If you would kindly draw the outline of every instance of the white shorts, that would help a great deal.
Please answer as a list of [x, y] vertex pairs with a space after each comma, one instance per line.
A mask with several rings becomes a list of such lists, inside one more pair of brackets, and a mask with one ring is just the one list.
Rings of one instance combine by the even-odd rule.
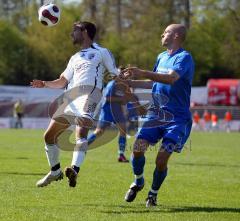
[[60, 106], [55, 113], [53, 117], [55, 118], [59, 116], [80, 117], [89, 118], [87, 119], [93, 120], [94, 113], [97, 105], [100, 101], [102, 96], [102, 93], [100, 89], [96, 87], [92, 86], [79, 86], [67, 91], [66, 91], [63, 98], [63, 102]]

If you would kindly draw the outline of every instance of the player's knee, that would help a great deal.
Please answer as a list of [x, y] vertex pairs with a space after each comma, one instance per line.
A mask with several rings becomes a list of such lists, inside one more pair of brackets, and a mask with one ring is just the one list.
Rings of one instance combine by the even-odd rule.
[[134, 144], [133, 153], [135, 157], [136, 154], [136, 156], [140, 155], [140, 156], [144, 154], [147, 149], [149, 145], [147, 141], [142, 139], [137, 139]]
[[144, 152], [134, 151], [133, 150], [133, 154], [132, 152], [134, 158], [138, 158], [144, 155]]
[[54, 138], [47, 130], [44, 134], [44, 140], [46, 144], [54, 144], [56, 140]]
[[166, 170], [167, 166], [167, 164], [168, 160], [165, 158], [161, 157], [157, 157], [155, 162], [156, 164], [156, 166], [159, 171], [163, 171]]
[[92, 128], [93, 124], [93, 123], [92, 119], [90, 119], [87, 117], [82, 116], [84, 117], [79, 117], [75, 119], [76, 122], [78, 126], [85, 128]]

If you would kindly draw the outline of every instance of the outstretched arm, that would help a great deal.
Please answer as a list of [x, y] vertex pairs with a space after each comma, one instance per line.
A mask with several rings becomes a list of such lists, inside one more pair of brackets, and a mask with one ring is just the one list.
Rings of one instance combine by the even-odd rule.
[[60, 74], [60, 78], [57, 79], [52, 81], [46, 81], [38, 80], [34, 79], [30, 84], [33, 88], [44, 88], [42, 87], [57, 89], [63, 88], [67, 85], [68, 81], [67, 82], [66, 78], [61, 75]]
[[172, 70], [167, 73], [168, 74], [156, 73], [151, 71], [143, 70], [135, 67], [131, 67], [129, 68], [128, 68], [123, 71], [122, 70], [121, 76], [124, 78], [144, 79], [148, 79], [153, 81], [167, 84], [172, 84], [180, 78], [179, 74], [176, 72]]
[[153, 83], [155, 82], [148, 80], [127, 80], [127, 83], [130, 87], [135, 88], [150, 89], [152, 89]]

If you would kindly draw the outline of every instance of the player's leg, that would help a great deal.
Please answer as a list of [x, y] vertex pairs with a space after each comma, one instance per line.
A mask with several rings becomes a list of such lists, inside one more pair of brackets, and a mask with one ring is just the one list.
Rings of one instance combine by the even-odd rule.
[[101, 108], [101, 113], [100, 111], [99, 119], [98, 121], [96, 130], [91, 134], [89, 135], [87, 139], [88, 139], [88, 144], [90, 145], [92, 143], [106, 131], [104, 130], [112, 124], [110, 123], [114, 121], [113, 120], [112, 114], [110, 108], [109, 109], [105, 108]]
[[146, 121], [138, 132], [136, 142], [135, 140], [132, 156], [131, 163], [132, 161], [132, 167], [135, 178], [134, 182], [131, 185], [125, 196], [125, 200], [128, 202], [132, 202], [135, 198], [138, 191], [139, 192], [144, 186], [144, 172], [145, 158], [144, 154], [150, 144], [152, 144], [157, 143], [160, 138], [161, 140], [161, 132], [158, 127], [152, 127], [152, 123], [150, 125], [148, 121]]
[[190, 120], [187, 122], [175, 124], [170, 124], [163, 128], [164, 132], [164, 134], [161, 146], [156, 159], [156, 166], [153, 175], [153, 179], [151, 188], [148, 194], [148, 196], [146, 202], [146, 207], [156, 206], [157, 196], [159, 190], [167, 175], [168, 169], [167, 165], [169, 159], [173, 152], [177, 152], [179, 153], [183, 150], [184, 145], [188, 138], [190, 134], [192, 125], [192, 121]]
[[17, 117], [16, 120], [17, 118], [16, 124], [16, 128], [20, 128], [20, 117], [19, 113], [17, 113]]
[[[151, 188], [148, 194], [148, 196], [146, 202], [146, 207], [156, 206], [157, 204], [157, 195], [159, 190], [167, 175], [167, 164], [169, 159], [171, 155], [171, 153], [167, 152], [164, 148], [160, 148], [156, 158], [156, 166], [153, 175], [153, 179]], [[169, 142], [171, 142], [170, 140]]]
[[119, 130], [118, 145], [118, 161], [121, 162], [129, 162], [129, 160], [127, 160], [125, 156], [126, 142], [126, 125], [125, 121], [121, 122], [117, 122], [116, 125]]
[[80, 168], [80, 167], [84, 161], [88, 147], [87, 135], [89, 130], [89, 127], [83, 127], [83, 125], [86, 125], [86, 121], [89, 119], [81, 119], [81, 120], [83, 124], [76, 126], [76, 146], [73, 152], [72, 161], [71, 166], [65, 168], [65, 174], [67, 178], [68, 176], [69, 186], [71, 187], [75, 187], [77, 182], [77, 176], [79, 172]]
[[35, 184], [39, 187], [47, 186], [49, 184], [53, 181], [58, 180], [63, 178], [63, 174], [61, 170], [59, 158], [59, 148], [57, 144], [57, 139], [62, 132], [69, 127], [69, 124], [67, 120], [63, 118], [60, 118], [56, 119], [52, 119], [47, 129], [44, 134], [45, 148], [46, 154], [50, 168], [50, 172], [44, 177]]
[[89, 130], [89, 129], [93, 127], [93, 118], [95, 109], [101, 98], [101, 93], [100, 89], [91, 87], [84, 87], [83, 89], [84, 95], [82, 95], [78, 98], [76, 99], [76, 103], [73, 103], [73, 106], [75, 106], [75, 110], [72, 112], [78, 116], [79, 113], [81, 115], [75, 119], [77, 119], [76, 136], [76, 146], [73, 152], [71, 167], [66, 167], [65, 170], [65, 174], [68, 178], [70, 187], [74, 187], [76, 186], [77, 176], [78, 173], [81, 165], [84, 161], [88, 147], [88, 142], [87, 137]]
[[103, 135], [107, 127], [109, 127], [111, 123], [110, 122], [100, 121], [99, 121], [97, 125], [97, 127], [94, 132], [89, 135], [87, 139], [88, 143], [88, 145], [92, 144], [97, 138]]
[[128, 202], [132, 202], [135, 198], [138, 192], [143, 189], [144, 185], [144, 172], [145, 158], [144, 154], [147, 149], [149, 145], [148, 141], [143, 139], [137, 139], [134, 144], [134, 148], [133, 150], [131, 162], [132, 162], [132, 167], [135, 178], [134, 182], [130, 185], [130, 187], [125, 196], [125, 200]]
[[19, 128], [23, 128], [22, 118], [22, 114], [20, 112], [19, 117]]

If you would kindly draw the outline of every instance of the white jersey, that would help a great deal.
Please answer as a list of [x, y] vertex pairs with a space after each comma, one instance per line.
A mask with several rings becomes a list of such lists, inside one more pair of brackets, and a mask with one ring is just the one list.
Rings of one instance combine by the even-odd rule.
[[117, 75], [119, 72], [116, 67], [114, 59], [111, 53], [108, 49], [101, 47], [98, 44], [94, 43], [89, 48], [81, 50], [72, 56], [64, 72], [63, 71], [63, 76], [68, 80], [69, 84], [68, 89], [70, 89], [80, 85], [87, 85], [96, 87], [102, 90], [103, 84], [103, 75], [106, 70], [113, 75]]

